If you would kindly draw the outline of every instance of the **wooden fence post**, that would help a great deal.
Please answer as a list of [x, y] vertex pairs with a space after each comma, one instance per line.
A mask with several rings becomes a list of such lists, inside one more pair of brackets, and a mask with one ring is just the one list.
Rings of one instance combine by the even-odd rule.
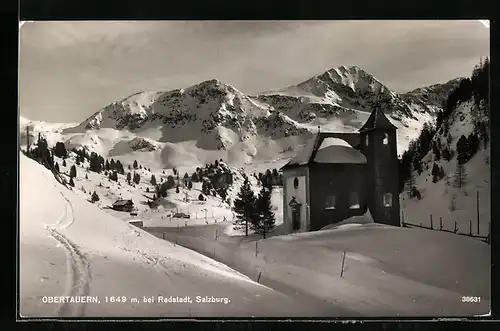
[[442, 216], [441, 218], [440, 216], [440, 230], [444, 229], [443, 228]]
[[477, 191], [476, 200], [476, 208], [477, 224], [477, 233], [479, 236], [480, 232], [480, 228], [479, 223], [480, 223], [479, 210], [479, 191]]
[[342, 278], [343, 277], [344, 267], [346, 252], [347, 249], [345, 249], [343, 255], [341, 269], [341, 273], [340, 277]]
[[433, 228], [433, 218], [431, 213], [430, 215], [430, 224], [432, 230]]
[[260, 271], [258, 277], [257, 282], [259, 283], [262, 272], [263, 271]]
[[255, 245], [255, 257], [257, 257], [258, 251], [258, 243], [256, 240]]
[[487, 238], [487, 243], [490, 244], [491, 244], [491, 221], [489, 224], [489, 230]]
[[472, 222], [473, 221], [469, 220], [469, 236], [472, 236]]
[[457, 233], [458, 232], [457, 223], [455, 220], [454, 225], [454, 233]]
[[401, 211], [401, 217], [403, 227], [405, 223], [404, 220], [404, 213], [405, 212]]

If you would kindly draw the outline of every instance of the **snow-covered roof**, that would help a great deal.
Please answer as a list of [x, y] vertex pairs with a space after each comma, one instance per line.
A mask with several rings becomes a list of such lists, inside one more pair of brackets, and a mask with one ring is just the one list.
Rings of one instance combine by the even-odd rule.
[[333, 137], [327, 137], [322, 141], [320, 147], [317, 149], [320, 150], [330, 146], [339, 146], [352, 147], [348, 142], [342, 139]]
[[[355, 148], [359, 143], [359, 133], [354, 133], [321, 132], [316, 134], [300, 152], [281, 169], [300, 166], [305, 166], [311, 162], [324, 163], [366, 163], [366, 159], [362, 153]], [[334, 156], [335, 153], [339, 156]]]
[[358, 164], [364, 164], [367, 162], [366, 158], [360, 151], [355, 149], [346, 143], [348, 145], [328, 145], [324, 147], [320, 147], [314, 157], [313, 161], [317, 163], [333, 163], [337, 164], [341, 163]]

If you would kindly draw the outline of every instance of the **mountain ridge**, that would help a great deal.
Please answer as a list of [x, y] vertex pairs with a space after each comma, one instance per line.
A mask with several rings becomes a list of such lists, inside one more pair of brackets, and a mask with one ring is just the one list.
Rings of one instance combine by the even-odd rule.
[[[182, 145], [182, 153], [201, 154], [201, 150], [214, 152], [218, 151], [235, 156], [237, 160], [248, 162], [257, 157], [271, 157], [305, 143], [320, 125], [325, 131], [356, 131], [367, 119], [376, 99], [380, 99], [383, 110], [398, 128], [399, 153], [405, 150], [408, 143], [418, 132], [423, 123], [431, 120], [439, 107], [434, 105], [446, 90], [453, 88], [455, 82], [439, 89], [438, 84], [432, 89], [404, 97], [394, 92], [373, 76], [357, 66], [344, 66], [328, 70], [294, 86], [279, 91], [253, 95], [245, 94], [233, 86], [214, 78], [185, 88], [161, 92], [141, 91], [103, 107], [78, 125], [62, 130], [61, 135], [73, 148], [84, 147], [106, 155], [112, 150], [114, 155], [119, 155], [122, 148], [114, 148], [115, 145], [125, 146], [123, 140], [135, 146], [134, 137], [157, 142], [155, 150], [161, 151], [163, 146], [175, 153], [174, 145]], [[426, 104], [422, 99], [422, 95], [436, 92], [433, 96], [434, 104]]]

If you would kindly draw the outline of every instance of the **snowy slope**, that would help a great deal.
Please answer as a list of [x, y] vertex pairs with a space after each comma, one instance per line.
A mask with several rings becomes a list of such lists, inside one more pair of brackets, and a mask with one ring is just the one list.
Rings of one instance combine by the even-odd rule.
[[53, 123], [41, 121], [36, 121], [30, 120], [20, 115], [18, 125], [19, 123], [19, 142], [21, 146], [26, 146], [27, 140], [27, 127], [30, 135], [30, 144], [33, 144], [36, 140], [39, 133], [46, 137], [47, 141], [49, 145], [55, 145], [56, 142], [60, 141], [64, 141], [68, 138], [63, 134], [63, 130], [79, 124], [77, 123]]
[[[302, 304], [255, 282], [222, 264], [186, 249], [158, 239], [147, 233], [101, 211], [98, 207], [84, 200], [73, 190], [66, 189], [57, 183], [50, 172], [32, 160], [20, 154], [20, 307], [22, 316], [222, 316], [288, 316], [325, 314], [320, 308]], [[47, 296], [89, 296], [97, 299], [101, 303], [42, 303]], [[143, 303], [143, 297], [191, 297], [192, 303]], [[226, 303], [197, 303], [196, 296], [206, 297], [228, 298]], [[127, 303], [106, 303], [106, 296], [126, 297]], [[140, 302], [131, 302], [136, 297]]]
[[[401, 203], [401, 208], [405, 215], [405, 221], [416, 224], [430, 225], [430, 215], [433, 215], [433, 226], [438, 227], [440, 217], [442, 218], [445, 230], [453, 230], [456, 222], [458, 231], [462, 233], [469, 233], [470, 220], [472, 224], [472, 233], [477, 235], [477, 192], [479, 192], [479, 235], [485, 236], [489, 234], [491, 202], [490, 179], [491, 169], [488, 161], [490, 153], [489, 148], [485, 149], [481, 147], [476, 155], [469, 161], [465, 165], [467, 176], [466, 184], [462, 189], [454, 188], [453, 184], [457, 162], [456, 155], [448, 162], [443, 159], [436, 161], [432, 150], [422, 159], [422, 163], [430, 167], [421, 174], [415, 173], [416, 181], [415, 185], [422, 195], [422, 200], [409, 199], [407, 193], [402, 193], [400, 197]], [[472, 102], [466, 102], [459, 105], [451, 114], [449, 130], [452, 137], [451, 148], [456, 151], [456, 143], [462, 135], [468, 136], [473, 130], [471, 111]], [[444, 178], [434, 184], [432, 180], [431, 171], [434, 162], [443, 167], [445, 173], [448, 179]], [[439, 131], [434, 138], [442, 140], [442, 146], [446, 145], [446, 137]], [[425, 214], [421, 212], [425, 209]]]
[[[399, 316], [403, 317], [430, 316], [469, 316], [488, 313], [490, 302], [490, 251], [488, 245], [475, 239], [437, 231], [391, 227], [373, 224], [345, 224], [333, 229], [297, 234], [277, 236], [255, 242], [255, 238], [235, 237], [219, 232], [218, 239], [213, 238], [217, 226], [220, 230], [224, 225], [187, 228], [177, 231], [166, 228], [152, 228], [148, 231], [215, 258], [252, 277], [259, 278], [261, 283], [287, 293], [292, 293], [334, 304], [364, 317]], [[481, 297], [481, 302], [472, 304], [461, 302], [463, 295]], [[346, 251], [343, 275], [340, 276], [344, 251]]]

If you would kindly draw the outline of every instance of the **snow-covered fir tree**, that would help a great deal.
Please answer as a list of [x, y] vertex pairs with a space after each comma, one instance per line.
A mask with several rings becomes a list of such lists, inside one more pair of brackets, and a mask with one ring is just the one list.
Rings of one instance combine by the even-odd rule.
[[256, 233], [260, 235], [265, 239], [268, 235], [268, 234], [273, 232], [275, 227], [275, 216], [273, 210], [272, 212], [271, 195], [272, 191], [269, 187], [263, 186], [260, 192], [256, 203], [257, 209], [257, 216], [252, 222], [252, 229]]
[[236, 218], [233, 224], [235, 230], [240, 230], [245, 229], [245, 236], [248, 236], [248, 233], [253, 220], [257, 218], [256, 202], [256, 198], [252, 189], [251, 184], [246, 174], [243, 174], [244, 181], [241, 187], [237, 197], [234, 201], [234, 205], [233, 210], [236, 214]]

